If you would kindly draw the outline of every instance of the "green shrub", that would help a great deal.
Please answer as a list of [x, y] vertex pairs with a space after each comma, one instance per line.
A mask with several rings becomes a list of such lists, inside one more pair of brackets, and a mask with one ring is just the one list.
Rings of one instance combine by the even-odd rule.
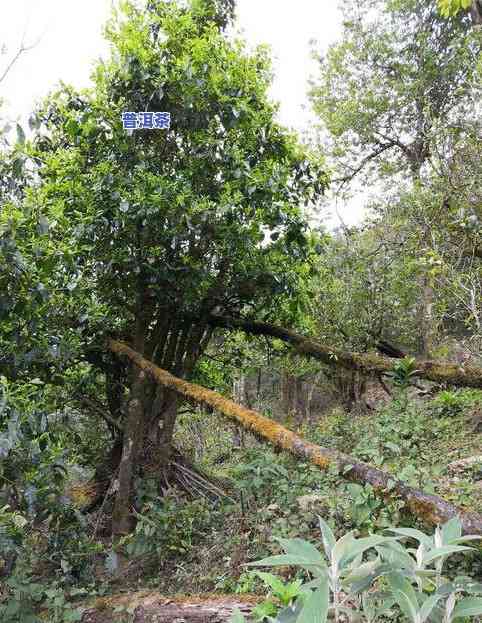
[[482, 392], [476, 390], [466, 389], [453, 391], [446, 390], [439, 393], [434, 399], [431, 404], [432, 409], [435, 414], [441, 417], [449, 417], [456, 416], [464, 412], [464, 410], [482, 402]]
[[209, 521], [209, 507], [202, 500], [192, 501], [171, 499], [167, 497], [148, 501], [144, 506], [141, 513], [136, 513], [137, 521], [135, 531], [121, 540], [121, 545], [125, 545], [128, 554], [135, 557], [149, 555], [153, 555], [160, 559], [189, 552], [193, 547], [197, 538], [201, 536], [203, 527]]
[[[450, 555], [474, 551], [464, 543], [476, 539], [480, 536], [462, 536], [461, 523], [457, 517], [436, 529], [432, 536], [412, 528], [392, 528], [387, 530], [388, 534], [356, 538], [353, 532], [347, 533], [337, 541], [329, 525], [320, 518], [324, 554], [311, 543], [300, 539], [278, 539], [284, 552], [250, 564], [257, 567], [271, 567], [292, 566], [302, 570], [306, 578], [304, 583], [284, 585], [274, 576], [267, 574], [268, 583], [277, 595], [287, 596], [275, 603], [268, 597], [265, 614], [261, 604], [255, 614], [276, 623], [324, 623], [329, 616], [336, 622], [350, 620], [371, 623], [381, 620], [401, 620], [413, 623], [449, 623], [469, 620], [482, 614], [482, 586], [468, 577], [448, 577], [443, 566]], [[237, 623], [243, 621], [239, 612], [231, 619]], [[417, 543], [416, 548], [405, 545], [406, 540]]]

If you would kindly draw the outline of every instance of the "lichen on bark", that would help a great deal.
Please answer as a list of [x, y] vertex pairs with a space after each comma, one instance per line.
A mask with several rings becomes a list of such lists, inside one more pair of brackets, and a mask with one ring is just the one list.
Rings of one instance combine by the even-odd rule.
[[150, 362], [124, 343], [110, 339], [107, 346], [115, 353], [121, 356], [127, 356], [133, 363], [159, 383], [198, 403], [208, 405], [259, 437], [299, 457], [309, 460], [324, 470], [334, 464], [344, 477], [360, 483], [368, 483], [372, 485], [376, 494], [383, 498], [398, 497], [404, 500], [408, 509], [422, 520], [435, 525], [446, 521], [455, 516], [459, 516], [465, 533], [482, 535], [482, 515], [465, 511], [437, 496], [425, 493], [407, 485], [393, 475], [356, 460], [352, 457], [331, 449], [322, 447], [305, 440], [280, 424], [250, 409], [243, 407], [213, 391], [178, 378]]

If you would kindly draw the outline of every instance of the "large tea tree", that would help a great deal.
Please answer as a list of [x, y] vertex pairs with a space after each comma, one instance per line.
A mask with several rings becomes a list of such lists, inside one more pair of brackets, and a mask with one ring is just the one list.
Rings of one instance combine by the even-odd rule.
[[[38, 181], [30, 188], [23, 216], [18, 218], [18, 228], [25, 233], [25, 219], [35, 222], [36, 261], [51, 266], [50, 284], [45, 284], [47, 303], [44, 320], [58, 337], [58, 348], [74, 362], [76, 352], [85, 357], [105, 380], [111, 422], [117, 422], [122, 447], [113, 524], [115, 534], [129, 531], [133, 478], [139, 466], [148, 461], [163, 469], [169, 458], [177, 408], [177, 396], [156, 387], [138, 369], [116, 361], [103, 350], [106, 335], [119, 336], [156, 364], [182, 377], [191, 376], [213, 333], [207, 321], [211, 312], [235, 314], [241, 310], [274, 307], [296, 287], [297, 262], [302, 261], [304, 242], [301, 208], [323, 191], [324, 177], [321, 168], [275, 120], [276, 109], [267, 98], [271, 70], [265, 50], [260, 49], [249, 55], [241, 41], [232, 41], [223, 30], [229, 19], [229, 5], [198, 0], [188, 4], [157, 0], [142, 10], [127, 2], [105, 29], [112, 45], [110, 60], [98, 64], [94, 73], [95, 89], [80, 94], [65, 86], [48, 100], [37, 116], [40, 126], [31, 154], [38, 166]], [[123, 111], [170, 111], [172, 119], [170, 130], [136, 130], [131, 136], [122, 126]]]

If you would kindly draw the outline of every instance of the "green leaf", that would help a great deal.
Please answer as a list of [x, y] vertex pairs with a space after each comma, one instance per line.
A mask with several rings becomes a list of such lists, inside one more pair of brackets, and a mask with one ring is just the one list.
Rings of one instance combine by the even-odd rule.
[[404, 536], [412, 538], [420, 542], [429, 547], [433, 547], [433, 538], [429, 536], [418, 530], [411, 528], [389, 528], [389, 531]]
[[24, 528], [25, 526], [28, 522], [26, 518], [19, 514], [14, 514], [12, 519], [15, 526], [20, 529]]
[[303, 605], [303, 607], [297, 620], [297, 623], [325, 623], [327, 619], [329, 603], [329, 592], [328, 583], [326, 580], [319, 589], [315, 590], [306, 600]]
[[72, 623], [77, 622], [82, 620], [82, 610], [80, 609], [77, 609], [66, 612], [63, 613], [63, 620], [67, 623]]
[[278, 596], [282, 601], [286, 605], [293, 601], [293, 599], [299, 595], [301, 591], [302, 584], [302, 580], [296, 580], [283, 587], [283, 592]]
[[20, 611], [21, 603], [21, 602], [16, 599], [11, 599], [7, 604], [5, 611], [6, 616], [11, 616], [15, 615]]
[[256, 572], [256, 575], [262, 579], [265, 584], [271, 588], [276, 595], [278, 595], [284, 591], [284, 585], [280, 578], [272, 574], [265, 572]]
[[296, 623], [299, 615], [303, 606], [302, 599], [299, 599], [292, 605], [282, 609], [278, 613], [275, 620], [276, 623]]
[[48, 233], [50, 226], [49, 220], [44, 216], [40, 216], [39, 218], [38, 225], [38, 230], [41, 235]]
[[278, 537], [277, 540], [287, 554], [299, 556], [303, 557], [310, 565], [320, 565], [326, 568], [326, 564], [321, 553], [314, 545], [307, 541], [299, 538], [289, 539]]
[[252, 615], [256, 621], [262, 621], [268, 618], [273, 617], [277, 614], [278, 608], [272, 601], [266, 600], [256, 606], [252, 611]]
[[394, 564], [402, 568], [414, 569], [416, 565], [416, 562], [399, 542], [394, 540], [394, 541], [385, 543], [376, 547], [376, 550], [384, 560], [392, 564]]
[[229, 623], [245, 623], [245, 618], [244, 616], [239, 609], [235, 609], [233, 613], [229, 619]]
[[477, 616], [482, 614], [482, 598], [471, 597], [469, 598], [465, 598], [459, 601], [456, 605], [453, 612], [453, 619], [458, 618], [472, 616]]
[[417, 608], [407, 594], [397, 589], [394, 594], [394, 595], [402, 611], [408, 619], [412, 621], [413, 623], [417, 623]]
[[[409, 610], [412, 614], [413, 611], [418, 612], [418, 601], [416, 593], [412, 586], [400, 573], [395, 572], [388, 574], [387, 579], [395, 597], [397, 595], [397, 601], [407, 615], [407, 599], [410, 606]], [[398, 597], [400, 594], [404, 596], [401, 602]], [[412, 618], [411, 613], [409, 618]]]
[[248, 563], [247, 562], [247, 566], [261, 567], [264, 566], [284, 566], [291, 565], [305, 567], [309, 567], [316, 564], [302, 556], [298, 555], [285, 554], [281, 554], [268, 557], [259, 561]]
[[336, 544], [336, 540], [332, 530], [328, 524], [320, 517], [318, 517], [324, 547], [327, 557], [331, 559], [332, 552]]
[[424, 554], [423, 559], [424, 563], [427, 564], [438, 558], [449, 555], [453, 553], [464, 551], [473, 551], [473, 548], [468, 547], [464, 546], [454, 545], [444, 546], [437, 548], [432, 549]]
[[455, 539], [449, 543], [451, 544], [449, 545], [454, 545], [459, 544], [464, 542], [475, 541], [482, 541], [482, 539], [480, 535], [468, 535]]
[[338, 564], [343, 557], [349, 549], [351, 544], [355, 541], [354, 533], [355, 532], [351, 531], [344, 535], [338, 540], [333, 548], [332, 553], [332, 559]]
[[446, 545], [451, 544], [452, 541], [461, 537], [462, 535], [462, 526], [459, 517], [454, 517], [444, 524], [441, 529], [442, 540], [442, 544]]
[[435, 594], [428, 597], [424, 602], [420, 609], [419, 614], [420, 623], [424, 623], [425, 621], [430, 615], [433, 609], [437, 603], [439, 599], [443, 596], [439, 594]]
[[393, 540], [389, 537], [377, 536], [375, 535], [355, 540], [347, 545], [339, 561], [340, 566], [343, 566], [355, 558], [355, 557], [376, 546], [391, 540]]
[[367, 562], [355, 567], [355, 569], [345, 578], [345, 582], [350, 584], [362, 580], [368, 576], [372, 575], [376, 569], [381, 565], [379, 559]]
[[20, 124], [17, 123], [16, 126], [17, 138], [17, 142], [22, 145], [25, 143], [26, 138], [25, 133], [23, 129]]

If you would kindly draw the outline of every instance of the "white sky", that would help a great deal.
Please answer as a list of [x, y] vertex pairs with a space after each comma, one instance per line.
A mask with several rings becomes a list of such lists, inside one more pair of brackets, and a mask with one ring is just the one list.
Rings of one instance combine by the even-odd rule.
[[[24, 53], [8, 76], [0, 85], [0, 97], [6, 100], [8, 116], [19, 117], [24, 121], [38, 99], [42, 98], [61, 80], [78, 87], [87, 86], [93, 62], [108, 51], [102, 36], [102, 28], [109, 14], [113, 0], [0, 0], [0, 44], [6, 44], [7, 53], [0, 57], [0, 75], [11, 57], [16, 51], [24, 33], [24, 41], [29, 44], [39, 40], [33, 49]], [[286, 125], [301, 131], [308, 129], [310, 116], [307, 97], [308, 79], [317, 69], [310, 57], [310, 39], [318, 40], [318, 49], [324, 49], [339, 37], [341, 16], [337, 8], [337, 0], [267, 0], [237, 0], [238, 26], [244, 38], [251, 44], [266, 43], [272, 47], [275, 76], [272, 92], [273, 98], [280, 102], [280, 120]], [[352, 203], [341, 210], [346, 223], [356, 222], [360, 217], [360, 207]]]

